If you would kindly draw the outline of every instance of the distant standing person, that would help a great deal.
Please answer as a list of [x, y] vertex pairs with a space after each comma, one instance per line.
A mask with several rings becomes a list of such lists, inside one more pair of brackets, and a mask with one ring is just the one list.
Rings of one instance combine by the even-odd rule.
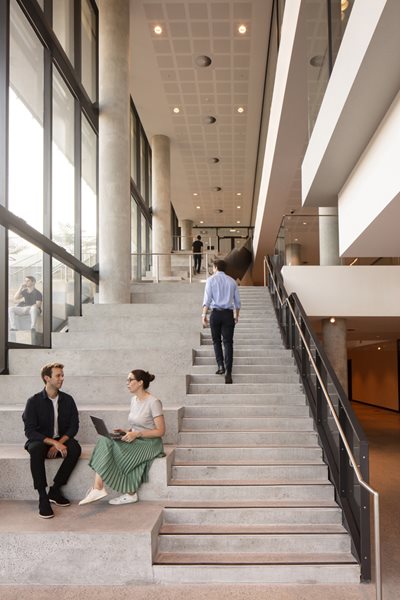
[[42, 311], [42, 293], [35, 288], [36, 282], [36, 278], [30, 275], [25, 277], [24, 284], [21, 284], [14, 297], [14, 301], [19, 302], [17, 306], [9, 307], [10, 330], [15, 331], [18, 329], [16, 320], [16, 316], [26, 315], [30, 315], [30, 322], [31, 330], [35, 332], [37, 320]]
[[[62, 507], [70, 506], [69, 500], [63, 496], [61, 489], [67, 482], [81, 454], [81, 448], [75, 437], [79, 428], [79, 419], [77, 407], [72, 397], [61, 390], [64, 380], [63, 364], [59, 363], [52, 363], [44, 366], [41, 371], [41, 377], [45, 384], [44, 389], [28, 399], [22, 417], [25, 427], [25, 434], [27, 438], [25, 449], [30, 453], [30, 463], [34, 486], [39, 495], [39, 516], [43, 518], [52, 518], [54, 514], [50, 502]], [[54, 482], [48, 493], [46, 492], [47, 484], [45, 466], [45, 458], [51, 459], [62, 458], [63, 460], [54, 478]]]
[[[225, 383], [232, 384], [233, 344], [234, 326], [238, 321], [241, 304], [239, 294], [238, 287], [234, 279], [229, 276], [225, 273], [227, 266], [226, 262], [222, 260], [215, 260], [213, 267], [213, 275], [207, 279], [204, 295], [202, 315], [202, 321], [204, 326], [208, 324], [207, 312], [211, 308], [210, 324], [215, 356], [218, 368], [216, 374], [225, 374]], [[224, 354], [222, 350], [221, 336], [222, 337], [224, 348]]]
[[198, 235], [196, 240], [192, 243], [193, 254], [194, 258], [194, 268], [195, 272], [200, 273], [201, 266], [202, 254], [203, 242], [201, 241], [201, 237], [202, 236]]

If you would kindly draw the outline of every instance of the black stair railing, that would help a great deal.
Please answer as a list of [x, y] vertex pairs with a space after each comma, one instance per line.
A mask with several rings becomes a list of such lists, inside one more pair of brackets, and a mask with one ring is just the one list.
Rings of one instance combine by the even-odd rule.
[[379, 523], [379, 494], [368, 485], [369, 473], [369, 458], [368, 441], [357, 419], [350, 403], [324, 351], [296, 294], [288, 295], [276, 260], [267, 257], [265, 261], [265, 280], [268, 279], [268, 286], [285, 346], [292, 350], [314, 420], [329, 470], [329, 476], [335, 488], [337, 500], [343, 510], [344, 524], [352, 538], [352, 550], [361, 567], [361, 581], [366, 582], [371, 580], [370, 505], [370, 493], [374, 498], [375, 560], [376, 572], [376, 599], [381, 600], [382, 596]]

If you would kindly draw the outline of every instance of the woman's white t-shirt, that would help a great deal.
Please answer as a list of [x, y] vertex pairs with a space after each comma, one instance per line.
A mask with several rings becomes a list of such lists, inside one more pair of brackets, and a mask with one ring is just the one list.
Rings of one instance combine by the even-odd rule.
[[164, 415], [161, 401], [153, 396], [149, 395], [145, 400], [140, 400], [134, 395], [131, 402], [130, 412], [128, 417], [128, 421], [132, 429], [136, 431], [147, 430], [151, 430], [156, 428], [154, 420], [156, 417]]

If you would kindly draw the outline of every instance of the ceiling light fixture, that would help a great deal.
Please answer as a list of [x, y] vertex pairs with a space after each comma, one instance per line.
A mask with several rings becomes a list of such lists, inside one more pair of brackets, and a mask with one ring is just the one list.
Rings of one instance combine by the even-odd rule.
[[201, 56], [197, 56], [195, 60], [195, 64], [199, 67], [204, 68], [208, 67], [212, 64], [212, 60], [209, 56], [205, 55], [199, 55]]
[[242, 107], [238, 107], [237, 110], [237, 112], [241, 114], [242, 113], [244, 112], [244, 108]]
[[204, 224], [204, 220], [203, 222], [201, 219], [200, 224]]
[[380, 350], [382, 349], [379, 345], [377, 349]]
[[242, 207], [239, 205], [237, 205], [237, 209], [240, 209]]
[[241, 196], [242, 195], [241, 192], [237, 192], [236, 194], [237, 196]]
[[177, 114], [181, 111], [180, 110], [179, 107], [174, 107], [173, 110], [174, 113]]
[[218, 186], [214, 186], [216, 187], [211, 188], [211, 191], [216, 192], [218, 192], [222, 190], [222, 188]]
[[335, 317], [331, 317], [330, 319], [330, 323], [334, 324], [336, 321]]
[[209, 162], [215, 164], [221, 161], [220, 160], [220, 159], [216, 157], [213, 157], [209, 159]]
[[196, 192], [192, 194], [194, 195], [192, 196], [198, 196], [198, 193]]
[[307, 222], [304, 222], [301, 224], [306, 225], [307, 225]]
[[243, 24], [241, 24], [238, 28], [238, 32], [243, 35], [244, 34], [246, 33], [247, 29], [247, 27]]
[[162, 27], [160, 25], [156, 25], [154, 28], [154, 33], [157, 33], [155, 34], [160, 35], [162, 32]]
[[235, 222], [238, 224], [242, 223], [238, 220], [238, 221]]
[[200, 206], [196, 206], [196, 209], [200, 209], [201, 207]]

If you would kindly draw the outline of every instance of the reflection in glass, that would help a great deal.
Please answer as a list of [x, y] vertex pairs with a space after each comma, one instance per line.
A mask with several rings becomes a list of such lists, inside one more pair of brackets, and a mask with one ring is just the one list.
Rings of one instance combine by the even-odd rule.
[[136, 117], [133, 111], [131, 111], [131, 117], [130, 121], [131, 127], [131, 133], [130, 137], [131, 143], [131, 177], [136, 184], [137, 182], [137, 122]]
[[52, 12], [53, 20], [53, 29], [62, 47], [66, 53], [71, 63], [74, 64], [74, 0], [53, 0]]
[[26, 344], [41, 345], [43, 341], [43, 323], [42, 319], [43, 299], [43, 255], [40, 250], [9, 230], [8, 242], [9, 252], [9, 278], [8, 282], [9, 290], [8, 304], [9, 326], [9, 341]]
[[53, 131], [52, 154], [52, 239], [70, 253], [74, 255], [74, 100], [64, 81], [58, 72], [54, 67], [53, 72]]
[[82, 0], [81, 21], [81, 36], [82, 58], [81, 70], [82, 72], [82, 83], [90, 99], [94, 102], [97, 98], [97, 69], [96, 50], [97, 46], [96, 27], [96, 16], [89, 0]]
[[146, 192], [147, 194], [146, 185], [146, 178], [147, 174], [146, 167], [146, 142], [143, 131], [141, 132], [140, 141], [140, 190], [142, 198], [146, 201]]
[[147, 223], [145, 217], [141, 212], [141, 247], [140, 251], [142, 256], [141, 259], [141, 265], [142, 277], [146, 275], [148, 258], [147, 257], [147, 251], [148, 253], [147, 244], [147, 226], [146, 228]]
[[44, 109], [43, 94], [43, 66], [44, 54], [43, 47], [18, 6], [16, 1], [12, 0], [10, 7], [10, 76], [9, 99], [9, 209], [39, 231], [43, 233], [43, 113]]
[[137, 257], [138, 249], [138, 207], [134, 199], [131, 197], [131, 250], [132, 258], [132, 279], [137, 279], [138, 275], [138, 255]]
[[95, 299], [96, 289], [96, 284], [82, 276], [82, 289], [81, 300], [82, 304], [89, 304], [89, 303], [93, 304]]
[[52, 303], [53, 312], [52, 319], [52, 331], [58, 331], [64, 326], [69, 316], [75, 315], [74, 304], [74, 272], [65, 265], [53, 258], [52, 261]]
[[84, 115], [82, 115], [82, 167], [81, 190], [81, 224], [82, 228], [81, 237], [81, 242], [82, 262], [91, 266], [96, 265], [96, 245], [97, 223], [97, 137]]

